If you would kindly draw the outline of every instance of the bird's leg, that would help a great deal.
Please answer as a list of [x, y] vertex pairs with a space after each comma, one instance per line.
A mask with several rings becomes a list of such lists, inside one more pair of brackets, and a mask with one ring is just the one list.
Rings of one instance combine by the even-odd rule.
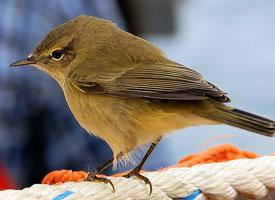
[[131, 178], [129, 177], [135, 176], [139, 179], [143, 180], [145, 183], [149, 185], [150, 189], [150, 194], [148, 195], [151, 195], [152, 191], [152, 184], [148, 178], [140, 174], [140, 172], [145, 162], [150, 155], [153, 151], [161, 139], [161, 138], [159, 139], [155, 142], [152, 143], [142, 160], [134, 169], [127, 174], [122, 177]]
[[114, 159], [115, 158], [112, 158], [110, 159], [101, 166], [98, 168], [96, 173], [90, 172], [88, 174], [85, 180], [86, 181], [102, 182], [108, 184], [108, 183], [112, 186], [113, 192], [115, 192], [115, 188], [113, 184], [108, 178], [104, 177], [99, 177], [98, 175], [113, 163]]

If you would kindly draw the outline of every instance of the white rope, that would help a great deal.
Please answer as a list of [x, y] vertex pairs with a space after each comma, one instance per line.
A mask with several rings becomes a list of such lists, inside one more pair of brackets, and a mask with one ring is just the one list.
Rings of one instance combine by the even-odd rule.
[[102, 183], [86, 182], [74, 183], [70, 182], [58, 185], [49, 185], [37, 184], [22, 190], [8, 190], [0, 192], [0, 199], [3, 200], [92, 200], [144, 200], [148, 199], [153, 200], [204, 200], [208, 199], [213, 200], [257, 199], [275, 199], [273, 191], [275, 191], [275, 156], [265, 156], [254, 159], [241, 159], [227, 162], [197, 165], [190, 168], [173, 168], [163, 171], [147, 172], [143, 174], [150, 179], [153, 186], [153, 190], [151, 196], [149, 196], [149, 186], [143, 183], [144, 182], [133, 177], [129, 179], [121, 177], [108, 177], [114, 184], [116, 191], [114, 194], [110, 185]]

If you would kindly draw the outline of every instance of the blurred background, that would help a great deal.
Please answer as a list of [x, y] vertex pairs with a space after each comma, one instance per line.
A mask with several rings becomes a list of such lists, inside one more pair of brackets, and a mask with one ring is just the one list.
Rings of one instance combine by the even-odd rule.
[[[94, 169], [111, 157], [111, 150], [104, 142], [89, 135], [80, 127], [73, 117], [66, 104], [61, 90], [53, 80], [43, 73], [31, 67], [12, 69], [8, 68], [9, 64], [18, 59], [26, 57], [41, 39], [55, 26], [81, 14], [93, 15], [111, 20], [123, 29], [149, 40], [162, 49], [168, 57], [198, 71], [224, 91], [228, 92], [234, 106], [275, 119], [275, 38], [275, 11], [275, 1], [267, 0], [245, 0], [241, 1], [223, 0], [91, 0], [36, 0], [0, 0], [0, 170], [7, 171], [6, 175], [0, 178], [0, 188], [22, 188], [41, 181], [45, 174], [52, 170], [59, 169], [90, 170]], [[260, 154], [269, 154], [275, 152], [275, 140], [226, 126], [207, 126], [180, 130], [164, 139], [146, 163], [145, 169], [153, 170], [175, 163], [183, 156], [203, 150], [216, 144], [225, 143], [232, 143], [243, 149], [256, 152]], [[105, 173], [113, 173], [110, 168]]]

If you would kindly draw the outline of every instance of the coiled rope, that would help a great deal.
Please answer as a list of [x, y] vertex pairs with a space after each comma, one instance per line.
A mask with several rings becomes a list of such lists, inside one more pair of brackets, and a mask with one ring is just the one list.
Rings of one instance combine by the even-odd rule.
[[108, 177], [113, 183], [116, 189], [114, 194], [110, 185], [102, 183], [86, 182], [69, 182], [57, 185], [53, 185], [37, 184], [22, 190], [8, 190], [0, 192], [0, 199], [3, 200], [77, 200], [86, 200], [90, 199], [101, 200], [143, 200], [147, 199], [158, 200], [201, 200], [205, 199], [222, 200], [249, 199], [275, 199], [273, 191], [275, 191], [275, 156], [265, 156], [252, 159], [241, 159], [225, 162], [195, 165], [193, 167], [171, 168], [164, 170], [152, 172], [144, 172], [143, 174], [149, 178], [153, 186], [153, 190], [151, 196], [149, 196], [149, 187], [140, 180], [133, 178], [128, 179], [121, 177]]

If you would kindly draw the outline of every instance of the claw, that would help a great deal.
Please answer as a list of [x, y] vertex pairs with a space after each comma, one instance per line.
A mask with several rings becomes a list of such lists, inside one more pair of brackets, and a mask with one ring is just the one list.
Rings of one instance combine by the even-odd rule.
[[139, 179], [145, 182], [145, 184], [148, 184], [150, 188], [150, 190], [149, 197], [152, 193], [152, 184], [150, 180], [146, 177], [142, 175], [137, 171], [134, 170], [125, 175], [123, 175], [123, 177], [128, 178], [133, 177], [131, 176], [135, 176]]
[[88, 175], [86, 179], [84, 180], [86, 181], [95, 182], [99, 182], [107, 184], [109, 183], [111, 186], [113, 190], [113, 192], [115, 192], [115, 188], [113, 183], [112, 182], [112, 181], [107, 178], [103, 177], [98, 177], [96, 173], [88, 173]]

